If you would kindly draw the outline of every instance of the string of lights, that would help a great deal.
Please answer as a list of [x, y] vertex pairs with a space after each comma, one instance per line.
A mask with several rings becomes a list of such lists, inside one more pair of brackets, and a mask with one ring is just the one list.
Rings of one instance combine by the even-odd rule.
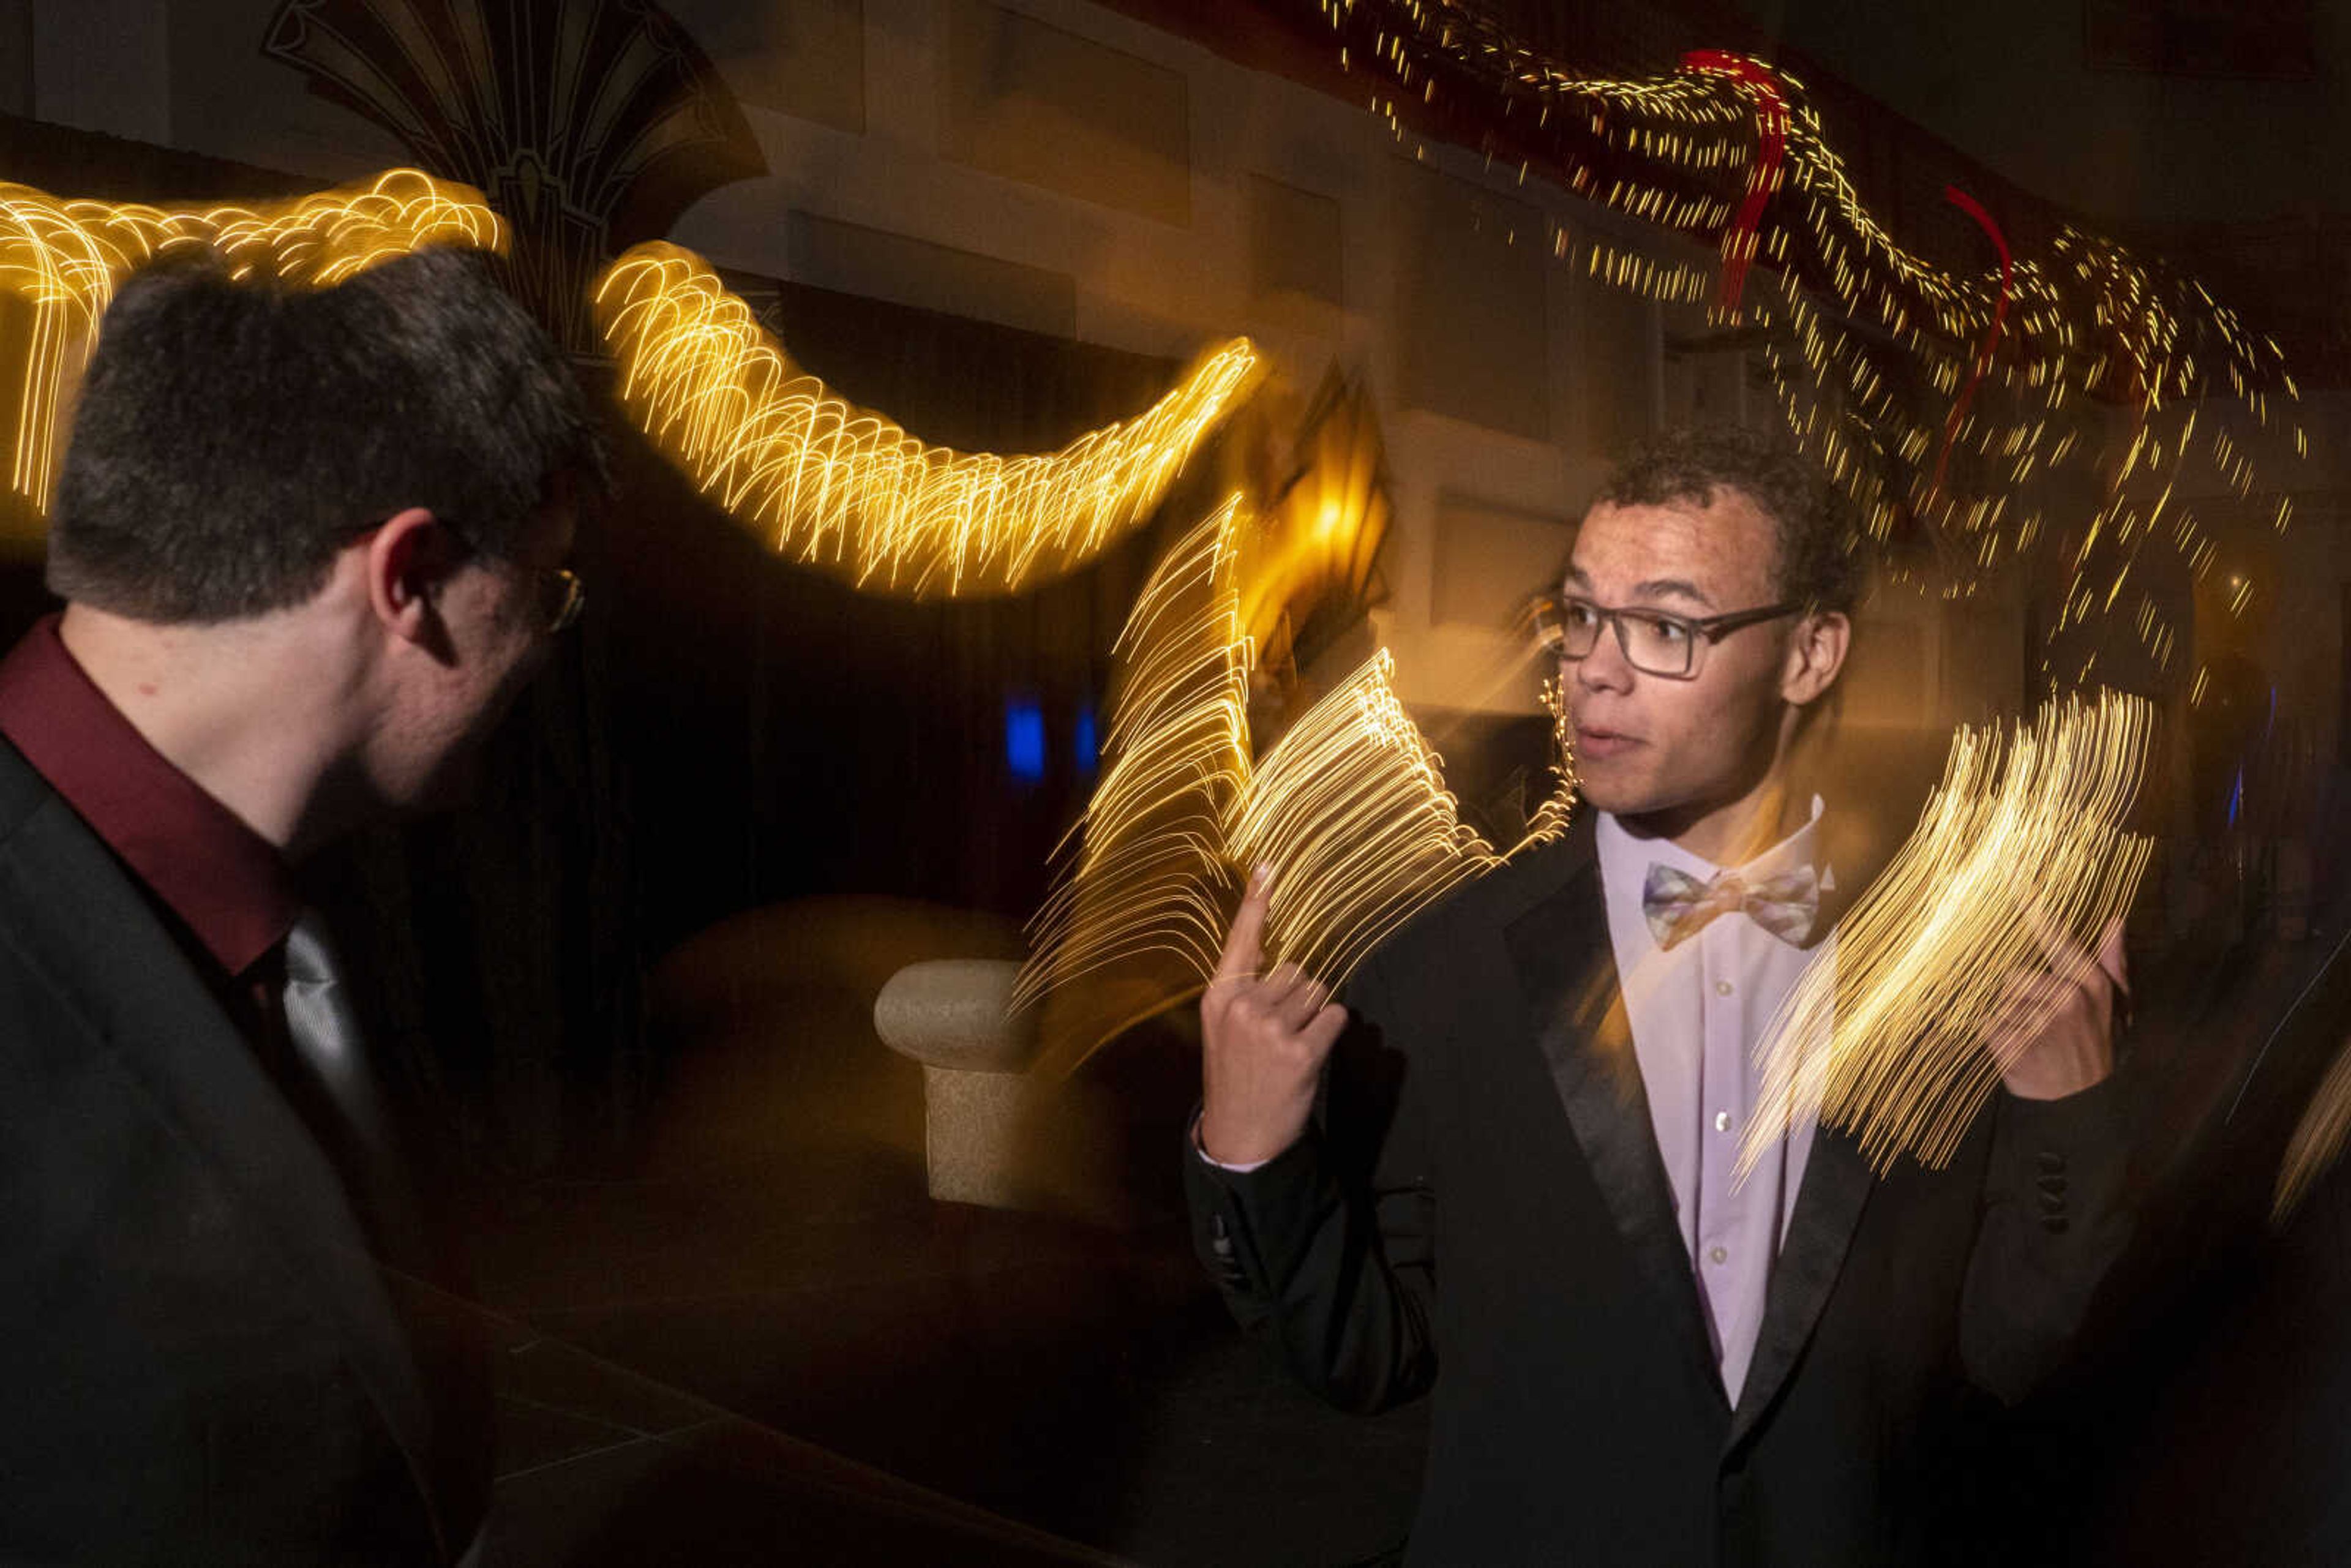
[[[883, 417], [854, 409], [797, 371], [712, 270], [688, 253], [656, 245], [628, 253], [601, 277], [596, 292], [601, 324], [622, 363], [626, 399], [654, 437], [737, 514], [768, 534], [779, 553], [843, 570], [866, 590], [906, 594], [1005, 592], [1080, 565], [1146, 517], [1202, 440], [1257, 382], [1259, 361], [1245, 339], [1213, 350], [1158, 404], [1137, 420], [1090, 433], [1050, 457], [960, 454], [920, 442]], [[510, 229], [472, 190], [405, 169], [283, 204], [172, 207], [58, 199], [26, 186], [0, 184], [0, 308], [24, 312], [0, 336], [23, 345], [9, 485], [37, 506], [45, 506], [63, 438], [58, 419], [119, 282], [131, 271], [172, 251], [203, 246], [240, 277], [258, 272], [307, 286], [331, 286], [383, 259], [438, 242], [505, 252]]]
[[[1466, 107], [1520, 154], [1519, 180], [1536, 171], [1598, 206], [1720, 252], [1715, 270], [1650, 254], [1593, 224], [1554, 224], [1552, 254], [1596, 280], [1671, 304], [1705, 305], [1717, 326], [1747, 328], [1792, 435], [1843, 487], [1898, 580], [1947, 597], [1967, 597], [2034, 546], [2051, 524], [2029, 482], [2063, 464], [2087, 465], [2105, 498], [2063, 549], [2067, 580], [2043, 670], [2064, 684], [2089, 684], [2097, 670], [2098, 640], [2082, 637], [2065, 669], [2053, 667], [2064, 634], [2090, 622], [2127, 626], [2159, 667], [2168, 669], [2180, 640], [2151, 590], [2147, 551], [2173, 550], [2199, 578], [2213, 567], [2220, 547], [2175, 493], [2192, 459], [2210, 463], [2240, 498], [2271, 488], [2271, 519], [2283, 528], [2291, 511], [2283, 493], [2261, 484], [2228, 419], [2198, 412], [2215, 402], [2235, 408], [2252, 428], [2276, 431], [2297, 461], [2307, 455], [2307, 436], [2271, 402], [2298, 397], [2282, 351], [2197, 282], [2074, 225], [2061, 226], [2043, 255], [2015, 256], [1988, 222], [2001, 262], [1988, 272], [1952, 272], [1900, 245], [1865, 204], [1799, 78], [1770, 62], [1721, 50], [1694, 53], [1670, 76], [1629, 79], [1594, 78], [1526, 47], [1473, 0], [1318, 0], [1345, 68], [1370, 78], [1370, 106], [1403, 139], [1408, 104]], [[2128, 411], [2122, 433], [2111, 435], [2099, 404]]]
[[1234, 340], [1206, 354], [1171, 392], [1138, 419], [1093, 430], [1050, 456], [960, 453], [919, 440], [883, 415], [853, 407], [797, 366], [711, 267], [693, 253], [659, 242], [632, 247], [602, 273], [594, 290], [598, 327], [617, 364], [622, 399], [645, 432], [737, 521], [761, 535], [778, 554], [843, 575], [862, 591], [914, 597], [1007, 593], [1079, 567], [1147, 517], [1200, 443], [1257, 383], [1259, 358], [1247, 340]]
[[23, 184], [0, 183], [0, 298], [18, 319], [0, 325], [0, 340], [22, 345], [23, 359], [14, 391], [16, 436], [9, 486], [39, 507], [47, 502], [62, 438], [59, 414], [94, 343], [97, 328], [120, 281], [134, 269], [168, 253], [197, 246], [208, 250], [239, 277], [258, 272], [308, 286], [329, 286], [383, 260], [435, 242], [503, 252], [507, 227], [472, 189], [399, 168], [363, 182], [277, 204], [172, 207], [58, 199]]

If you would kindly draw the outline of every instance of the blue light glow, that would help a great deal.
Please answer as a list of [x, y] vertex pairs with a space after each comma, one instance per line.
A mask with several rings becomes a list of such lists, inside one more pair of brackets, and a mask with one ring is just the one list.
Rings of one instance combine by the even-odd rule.
[[1096, 771], [1099, 761], [1099, 749], [1096, 715], [1091, 700], [1081, 700], [1076, 708], [1074, 723], [1074, 747], [1077, 768], [1081, 776], [1091, 776]]
[[1033, 696], [1019, 695], [1007, 698], [1005, 724], [1005, 749], [1008, 770], [1015, 779], [1026, 783], [1041, 782], [1046, 772], [1046, 741], [1044, 719], [1040, 706]]

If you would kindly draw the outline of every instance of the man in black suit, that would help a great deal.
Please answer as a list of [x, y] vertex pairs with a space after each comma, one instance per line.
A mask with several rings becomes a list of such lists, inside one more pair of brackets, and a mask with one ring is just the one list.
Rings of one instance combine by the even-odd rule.
[[580, 601], [569, 570], [574, 498], [603, 472], [588, 410], [561, 353], [473, 256], [434, 250], [385, 262], [331, 289], [291, 290], [181, 267], [132, 278], [111, 307], [84, 385], [53, 514], [48, 581], [68, 602], [0, 663], [0, 1560], [118, 1563], [448, 1563], [472, 1551], [487, 1492], [486, 1382], [459, 1308], [435, 1288], [441, 1254], [392, 1084], [370, 1060], [324, 934], [304, 910], [294, 872], [309, 853], [359, 823], [443, 797]]
[[2058, 1003], [2032, 1038], [2001, 1040], [2006, 1086], [1942, 1172], [1905, 1164], [1876, 1178], [1851, 1139], [1828, 1128], [1795, 1128], [1742, 1184], [1731, 1166], [1759, 1090], [1752, 1047], [1866, 869], [1831, 849], [1862, 802], [1822, 800], [1799, 775], [1800, 744], [1841, 674], [1860, 582], [1839, 508], [1817, 473], [1762, 439], [1726, 431], [1667, 437], [1620, 468], [1582, 524], [1559, 601], [1561, 674], [1585, 808], [1573, 831], [1451, 896], [1388, 941], [1351, 980], [1344, 1008], [1290, 965], [1259, 973], [1270, 870], [1255, 877], [1204, 1002], [1204, 1102], [1187, 1166], [1196, 1246], [1241, 1321], [1270, 1337], [1305, 1382], [1341, 1405], [1372, 1410], [1434, 1390], [1431, 1446], [1407, 1561], [1416, 1563], [1882, 1564], [1957, 1552], [1998, 1500], [1994, 1413], [2050, 1370], [2126, 1231], [2111, 1035], [2121, 968], [2118, 935], [2082, 981], [2020, 974], [2016, 988]]

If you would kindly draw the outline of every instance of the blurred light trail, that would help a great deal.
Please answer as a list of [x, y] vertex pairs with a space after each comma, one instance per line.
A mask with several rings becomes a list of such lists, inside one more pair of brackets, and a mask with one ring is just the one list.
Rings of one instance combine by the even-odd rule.
[[[1760, 1103], [1741, 1143], [1742, 1174], [1807, 1116], [1851, 1131], [1881, 1172], [1907, 1153], [1928, 1166], [1943, 1166], [2007, 1067], [1989, 1040], [2029, 1041], [2055, 1013], [2065, 984], [2086, 975], [2103, 934], [2127, 911], [2153, 844], [2122, 827], [2147, 767], [2155, 708], [2145, 700], [2105, 692], [2092, 701], [2071, 697], [2046, 706], [2031, 727], [1962, 729], [1917, 827], [1798, 979], [1758, 1050], [1765, 1071]], [[2019, 1012], [2010, 982], [2020, 971], [2049, 976]]]
[[622, 399], [641, 427], [719, 505], [782, 556], [838, 573], [864, 591], [908, 597], [1008, 594], [1081, 567], [1146, 518], [1205, 438], [1257, 383], [1259, 358], [1247, 340], [1236, 339], [1205, 355], [1175, 388], [1142, 416], [1090, 432], [1052, 455], [969, 455], [920, 441], [884, 415], [853, 407], [798, 367], [707, 263], [691, 252], [658, 241], [632, 248], [604, 271], [594, 290], [598, 328], [618, 364]]

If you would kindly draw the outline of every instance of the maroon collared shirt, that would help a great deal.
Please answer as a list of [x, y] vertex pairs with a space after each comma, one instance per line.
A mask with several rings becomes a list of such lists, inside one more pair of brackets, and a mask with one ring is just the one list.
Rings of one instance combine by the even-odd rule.
[[283, 944], [302, 906], [289, 870], [277, 850], [158, 752], [87, 675], [60, 639], [58, 615], [45, 618], [0, 663], [0, 731], [111, 850], [156, 903], [177, 921], [183, 943], [251, 1025], [260, 1021], [246, 1010], [258, 1001], [265, 1018]]

